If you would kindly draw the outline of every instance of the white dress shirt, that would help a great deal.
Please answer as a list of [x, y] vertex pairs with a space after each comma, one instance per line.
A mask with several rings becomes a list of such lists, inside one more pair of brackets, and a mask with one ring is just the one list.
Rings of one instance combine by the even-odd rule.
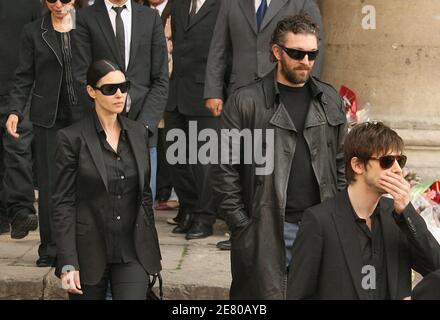
[[168, 0], [163, 1], [162, 3], [155, 7], [156, 6], [150, 5], [151, 8], [158, 10], [160, 16], [162, 16], [162, 14], [168, 2]]
[[[255, 0], [255, 12], [257, 12], [260, 5], [262, 1], [263, 0]], [[268, 8], [271, 2], [271, 0], [266, 0], [267, 4], [267, 6]]]
[[[129, 63], [130, 51], [131, 38], [132, 26], [132, 9], [131, 0], [129, 0], [120, 6], [126, 5], [126, 9], [121, 12], [121, 17], [124, 25], [125, 39], [125, 65], [126, 71]], [[110, 19], [115, 35], [116, 37], [116, 12], [111, 8], [116, 5], [112, 4], [109, 0], [104, 0], [105, 4], [107, 8]]]
[[[198, 12], [202, 6], [204, 4], [206, 0], [197, 0], [197, 6], [196, 13], [198, 13]], [[191, 3], [189, 12], [191, 12], [192, 2]]]

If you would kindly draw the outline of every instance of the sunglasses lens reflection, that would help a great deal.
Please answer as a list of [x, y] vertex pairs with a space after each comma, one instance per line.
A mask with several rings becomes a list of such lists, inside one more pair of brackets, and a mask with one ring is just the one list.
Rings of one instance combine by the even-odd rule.
[[96, 89], [98, 89], [105, 95], [112, 95], [116, 94], [117, 90], [120, 89], [121, 93], [126, 93], [128, 90], [130, 86], [130, 84], [128, 81], [123, 83], [117, 84], [109, 84], [103, 85], [99, 88]]
[[320, 50], [312, 51], [304, 51], [291, 48], [288, 48], [280, 46], [287, 54], [289, 57], [295, 60], [303, 60], [306, 55], [307, 55], [309, 60], [312, 61], [313, 61], [317, 58], [319, 51]]
[[380, 165], [383, 169], [387, 169], [391, 168], [396, 160], [401, 168], [402, 168], [405, 166], [407, 159], [407, 157], [403, 155], [397, 156], [387, 155], [389, 156], [384, 156], [379, 159], [380, 163]]

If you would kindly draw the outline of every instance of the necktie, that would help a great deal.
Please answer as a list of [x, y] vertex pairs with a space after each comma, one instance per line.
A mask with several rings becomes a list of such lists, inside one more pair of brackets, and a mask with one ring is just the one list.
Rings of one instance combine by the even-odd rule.
[[121, 15], [122, 9], [123, 11], [126, 7], [125, 5], [121, 7], [112, 7], [112, 8], [116, 13], [116, 38], [121, 56], [122, 57], [123, 69], [125, 72], [125, 34], [123, 21]]
[[196, 13], [197, 11], [197, 0], [192, 0], [191, 3], [191, 9], [189, 15], [190, 20]]
[[258, 30], [259, 30], [265, 14], [267, 10], [267, 0], [262, 0], [260, 5], [257, 11], [256, 16], [257, 22], [257, 26]]

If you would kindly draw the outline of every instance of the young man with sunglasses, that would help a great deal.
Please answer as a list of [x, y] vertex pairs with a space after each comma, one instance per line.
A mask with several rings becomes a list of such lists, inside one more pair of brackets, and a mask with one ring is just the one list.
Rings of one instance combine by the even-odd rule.
[[[228, 100], [220, 118], [220, 129], [250, 129], [253, 133], [261, 129], [269, 134], [273, 133], [274, 141], [254, 144], [254, 155], [261, 151], [274, 165], [272, 171], [260, 176], [257, 162], [250, 165], [223, 163], [213, 168], [213, 186], [220, 213], [224, 215], [232, 232], [231, 245], [232, 284], [230, 293], [231, 299], [286, 299], [287, 267], [291, 259], [291, 250], [304, 210], [334, 195], [345, 187], [344, 167], [342, 145], [346, 130], [346, 120], [342, 101], [334, 88], [310, 75], [318, 50], [319, 29], [317, 24], [305, 16], [298, 15], [280, 20], [272, 36], [272, 59], [277, 62], [275, 70], [260, 81], [237, 90]], [[246, 156], [242, 149], [240, 154], [237, 158], [242, 159]], [[227, 154], [228, 150], [222, 150], [222, 154]], [[233, 152], [234, 146], [228, 151]]]
[[346, 173], [348, 188], [327, 201], [306, 211], [293, 250], [293, 260], [290, 270], [288, 284], [288, 299], [341, 299], [370, 300], [403, 299], [411, 296], [411, 268], [424, 275], [440, 268], [440, 246], [429, 232], [423, 219], [419, 216], [410, 202], [410, 184], [403, 178], [402, 171], [407, 158], [402, 154], [403, 142], [396, 132], [379, 122], [362, 124], [353, 128], [347, 136], [344, 143]]

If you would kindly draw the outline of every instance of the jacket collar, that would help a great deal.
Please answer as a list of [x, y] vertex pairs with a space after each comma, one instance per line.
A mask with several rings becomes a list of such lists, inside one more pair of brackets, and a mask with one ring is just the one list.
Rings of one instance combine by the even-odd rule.
[[[116, 39], [107, 9], [106, 5], [104, 0], [97, 0], [93, 6], [93, 7], [96, 12], [96, 18], [101, 29], [102, 33], [104, 37], [108, 43], [116, 63], [117, 61], [122, 70], [126, 70], [125, 67], [125, 61], [123, 61], [117, 45]], [[133, 25], [132, 30], [135, 30]]]
[[[213, 7], [215, 3], [215, 1], [211, 0], [206, 0], [205, 2], [196, 14], [189, 22], [189, 23], [184, 25], [186, 25], [186, 30], [190, 29], [190, 28], [198, 22], [205, 16], [210, 12]], [[188, 18], [189, 9], [189, 5], [188, 8], [188, 12], [187, 10], [186, 15]], [[185, 6], [184, 6], [185, 8], [187, 7]]]
[[[266, 99], [266, 103], [265, 104], [266, 108], [275, 108], [275, 112], [270, 121], [270, 123], [278, 127], [297, 132], [296, 128], [285, 106], [281, 103], [279, 87], [276, 76], [276, 66], [267, 76], [263, 78], [263, 85], [264, 95]], [[324, 93], [314, 78], [312, 76], [309, 80], [308, 84], [312, 93], [310, 107], [305, 121], [305, 129], [321, 125], [325, 123], [326, 113], [334, 113], [334, 111], [328, 108]], [[329, 114], [328, 119], [332, 119], [335, 117]]]
[[239, 0], [239, 5], [250, 26], [256, 35], [258, 34], [256, 19], [255, 8], [255, 4], [254, 0]]
[[[86, 142], [94, 163], [105, 186], [105, 187], [108, 192], [108, 178], [98, 134], [102, 128], [95, 112], [84, 121], [82, 133]], [[118, 115], [118, 120], [121, 126], [122, 130], [125, 130], [128, 138], [129, 143], [135, 159], [138, 171], [139, 193], [139, 201], [141, 201], [142, 193], [145, 181], [144, 178], [145, 167], [147, 164], [145, 160], [146, 155], [141, 153], [145, 148], [143, 138], [137, 136], [135, 131], [130, 129], [130, 124], [128, 119], [124, 116]]]
[[144, 17], [142, 15], [143, 6], [131, 0], [126, 1], [127, 8], [132, 16], [132, 29], [130, 43], [130, 54], [127, 68], [125, 68], [125, 61], [122, 61], [122, 58], [120, 54], [109, 15], [109, 10], [110, 10], [104, 0], [97, 0], [95, 3], [96, 8], [99, 13], [97, 17], [99, 24], [115, 58], [119, 65], [123, 70], [128, 71], [132, 67], [137, 51], [142, 36], [142, 32], [137, 32], [142, 29]]
[[108, 192], [108, 178], [105, 166], [103, 154], [102, 155], [98, 134], [97, 136], [96, 125], [94, 119], [97, 116], [93, 110], [93, 114], [88, 117], [83, 123], [83, 127], [82, 134], [87, 145], [92, 158], [101, 178], [106, 189]]
[[257, 30], [256, 16], [255, 5], [255, 0], [238, 0], [242, 11], [248, 22], [255, 34], [261, 33], [269, 24], [280, 11], [283, 7], [289, 0], [282, 0], [272, 1], [270, 5], [268, 6], [267, 11], [264, 17], [259, 30]]
[[143, 34], [139, 31], [143, 28], [145, 18], [142, 13], [143, 6], [131, 0], [128, 1], [132, 1], [132, 29], [130, 45], [130, 54], [127, 71], [131, 68], [136, 66], [132, 63], [134, 63], [135, 59], [141, 39]]
[[368, 298], [366, 293], [362, 288], [362, 259], [359, 244], [356, 240], [358, 237], [356, 233], [356, 227], [354, 218], [352, 212], [354, 210], [349, 199], [347, 190], [344, 190], [336, 195], [335, 200], [335, 207], [332, 213], [340, 243], [342, 247], [346, 263], [353, 281], [353, 284], [360, 300], [365, 300]]
[[43, 39], [55, 55], [58, 61], [62, 67], [63, 63], [61, 56], [61, 49], [56, 38], [56, 33], [53, 27], [52, 22], [51, 13], [49, 12], [43, 16], [41, 24], [41, 29], [43, 30], [42, 35]]
[[[282, 8], [289, 0], [280, 0], [276, 1], [272, 1], [268, 7], [265, 15], [261, 24], [259, 32], [262, 32], [279, 12]], [[254, 13], [254, 20], [256, 20], [255, 15], [255, 10]]]

